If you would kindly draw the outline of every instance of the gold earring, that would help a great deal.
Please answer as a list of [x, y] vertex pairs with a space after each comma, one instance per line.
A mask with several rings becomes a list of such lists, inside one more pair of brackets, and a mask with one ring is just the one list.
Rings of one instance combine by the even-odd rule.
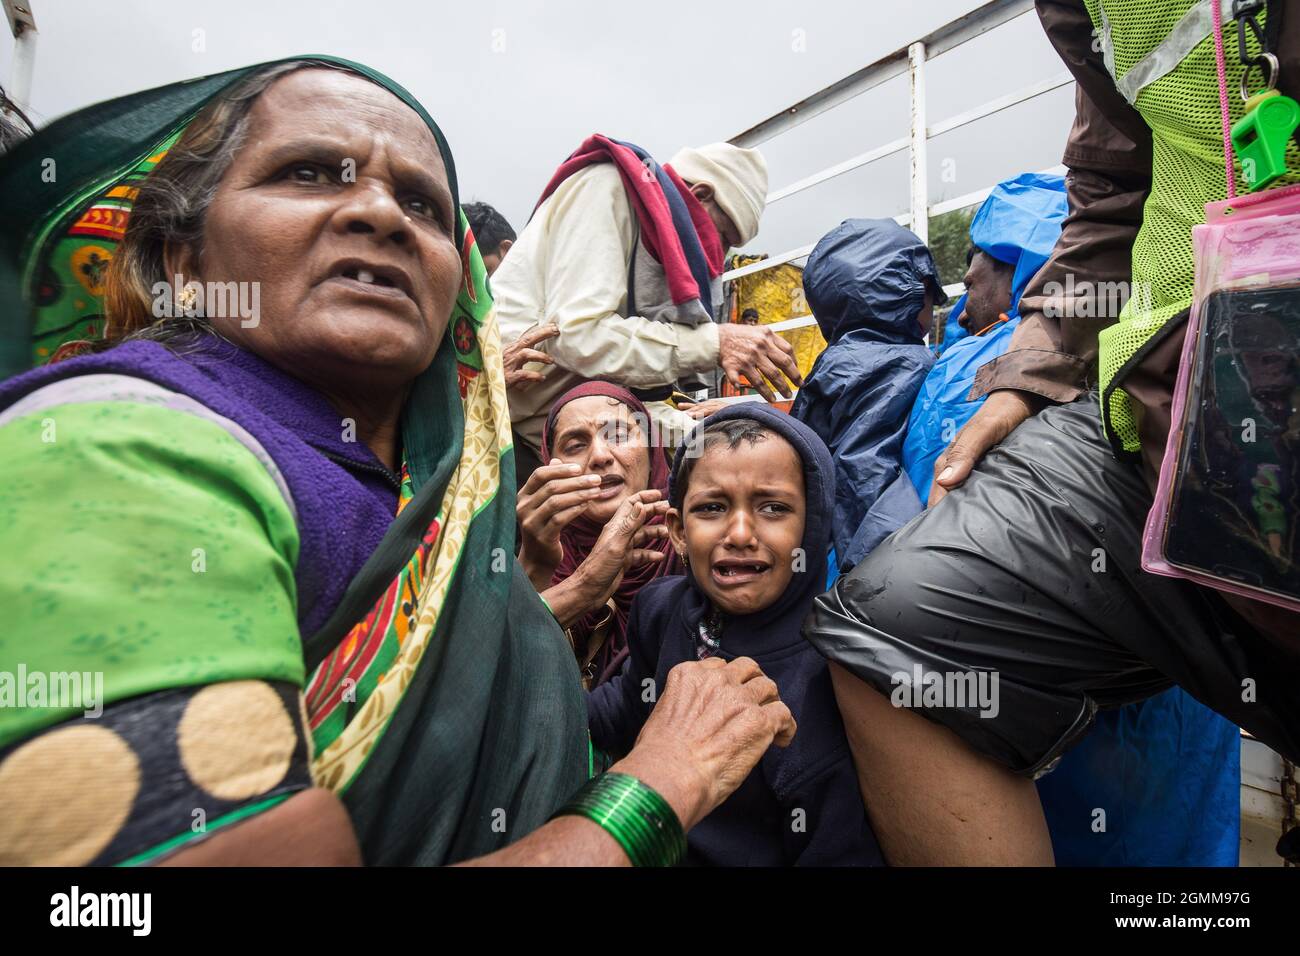
[[185, 315], [191, 315], [197, 303], [197, 291], [193, 286], [187, 285], [177, 293], [176, 302], [179, 312]]
[[683, 551], [679, 551], [678, 556], [684, 567], [689, 567], [689, 560], [687, 554]]

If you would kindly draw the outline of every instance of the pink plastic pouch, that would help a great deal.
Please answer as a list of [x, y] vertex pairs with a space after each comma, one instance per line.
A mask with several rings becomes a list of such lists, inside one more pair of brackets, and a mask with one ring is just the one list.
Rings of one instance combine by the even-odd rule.
[[1192, 238], [1196, 264], [1195, 296], [1188, 323], [1172, 407], [1172, 427], [1161, 468], [1155, 500], [1144, 530], [1142, 568], [1300, 612], [1300, 185], [1207, 204], [1205, 225], [1193, 228]]

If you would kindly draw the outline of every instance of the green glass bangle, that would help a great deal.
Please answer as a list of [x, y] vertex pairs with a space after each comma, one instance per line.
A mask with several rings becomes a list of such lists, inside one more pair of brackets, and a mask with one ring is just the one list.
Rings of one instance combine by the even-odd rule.
[[554, 816], [574, 815], [584, 817], [598, 824], [616, 840], [636, 867], [662, 867], [675, 865], [684, 854], [687, 845], [679, 819], [661, 795], [631, 775], [615, 772], [605, 774], [590, 780]]

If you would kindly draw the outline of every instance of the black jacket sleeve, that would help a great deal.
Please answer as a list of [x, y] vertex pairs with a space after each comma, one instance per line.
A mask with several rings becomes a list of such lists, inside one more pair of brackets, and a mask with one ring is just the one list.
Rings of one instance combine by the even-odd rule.
[[616, 758], [626, 755], [631, 749], [652, 708], [659, 691], [654, 685], [660, 638], [653, 615], [646, 614], [644, 603], [635, 599], [629, 614], [628, 631], [629, 655], [619, 675], [590, 692], [587, 699], [589, 728], [594, 745]]

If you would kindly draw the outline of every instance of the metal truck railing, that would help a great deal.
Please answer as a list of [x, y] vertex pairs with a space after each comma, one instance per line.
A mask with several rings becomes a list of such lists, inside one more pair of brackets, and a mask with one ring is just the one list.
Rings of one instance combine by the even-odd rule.
[[[925, 80], [926, 62], [1033, 11], [1033, 0], [993, 0], [779, 111], [729, 139], [733, 144], [751, 148], [801, 125], [894, 78], [907, 74], [910, 81], [910, 133], [857, 154], [770, 192], [766, 198], [769, 205], [789, 199], [814, 186], [903, 151], [910, 152], [909, 210], [892, 217], [928, 242], [928, 218], [977, 204], [987, 197], [995, 184], [930, 205], [928, 191], [927, 141], [1073, 83], [1071, 73], [1063, 71], [928, 126]], [[806, 258], [815, 245], [815, 241], [781, 252], [762, 261], [723, 273], [724, 282]], [[815, 324], [812, 315], [801, 315], [765, 327], [775, 331], [789, 331]], [[960, 294], [964, 286], [957, 282], [944, 287], [949, 296]], [[1043, 172], [1065, 172], [1058, 165]]]

